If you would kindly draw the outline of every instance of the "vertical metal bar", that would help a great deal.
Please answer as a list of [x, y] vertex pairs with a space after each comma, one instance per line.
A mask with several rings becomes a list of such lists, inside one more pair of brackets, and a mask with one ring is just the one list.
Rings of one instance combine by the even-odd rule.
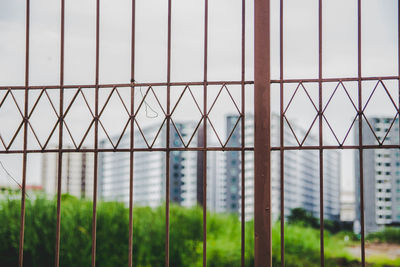
[[363, 139], [362, 116], [362, 78], [361, 80], [362, 75], [361, 56], [362, 56], [361, 51], [361, 0], [358, 0], [358, 5], [357, 9], [358, 17], [358, 60], [358, 108], [359, 116], [358, 120], [359, 124], [359, 152], [360, 186], [360, 203], [361, 237], [361, 252], [362, 266], [365, 266], [365, 233], [364, 210], [364, 187], [363, 164]]
[[241, 266], [244, 267], [245, 265], [245, 223], [246, 225], [245, 216], [245, 149], [244, 151], [245, 143], [245, 83], [245, 25], [246, 27], [245, 20], [245, 11], [246, 13], [245, 4], [245, 0], [242, 0], [242, 28], [241, 53], [241, 110], [242, 115], [241, 128]]
[[58, 155], [57, 178], [57, 213], [56, 236], [55, 266], [57, 267], [59, 266], [60, 248], [60, 241], [61, 219], [61, 202], [62, 172], [63, 152], [62, 154], [63, 140], [63, 115], [64, 117], [63, 109], [64, 88], [63, 90], [64, 83], [64, 39], [65, 17], [65, 1], [61, 0], [61, 33], [60, 40], [61, 38], [60, 49], [60, 83], [59, 116], [60, 114], [59, 123], [59, 142], [58, 146], [59, 150]]
[[69, 194], [70, 194], [70, 188], [71, 178], [70, 174], [71, 166], [71, 159], [70, 154], [67, 154], [67, 160], [66, 167], [67, 165], [66, 181], [66, 193]]
[[319, 80], [318, 84], [319, 88], [319, 108], [319, 147], [320, 145], [319, 154], [319, 165], [320, 187], [320, 266], [325, 266], [324, 255], [324, 174], [323, 169], [324, 171], [323, 147], [322, 149], [323, 143], [323, 118], [322, 114], [323, 110], [322, 101], [322, 81], [321, 83], [322, 75], [322, 26], [323, 28], [322, 19], [322, 0], [319, 0], [318, 15], [319, 24], [318, 29], [319, 33], [318, 34], [318, 45], [319, 49], [318, 68], [318, 76]]
[[[398, 38], [397, 42], [398, 48], [397, 46], [398, 58], [398, 95], [398, 106], [400, 109], [400, 0], [398, 0], [398, 20], [397, 24], [398, 30]], [[400, 129], [400, 117], [399, 115], [398, 121], [399, 129]], [[400, 143], [400, 130], [399, 131], [399, 145]]]
[[284, 267], [285, 265], [285, 244], [284, 240], [285, 234], [284, 235], [285, 225], [285, 216], [284, 201], [285, 197], [284, 190], [284, 146], [284, 101], [284, 86], [283, 79], [284, 75], [283, 62], [283, 0], [280, 0], [280, 235], [281, 243], [280, 241], [281, 255], [281, 266]]
[[86, 160], [86, 153], [82, 153], [82, 162], [84, 163], [82, 167], [81, 174], [81, 198], [86, 198], [86, 167], [87, 169]]
[[133, 114], [135, 113], [134, 106], [135, 86], [134, 88], [135, 78], [135, 14], [136, 14], [135, 10], [136, 4], [135, 0], [132, 0], [132, 9], [131, 40], [131, 94], [130, 117], [130, 171], [129, 175], [130, 179], [129, 190], [129, 245], [128, 266], [131, 267], [133, 263], [133, 189], [134, 167], [134, 154], [133, 150], [134, 146], [134, 119]]
[[26, 45], [25, 48], [25, 77], [24, 116], [24, 134], [23, 155], [22, 178], [21, 206], [20, 223], [20, 229], [19, 252], [19, 267], [23, 267], [23, 259], [24, 237], [25, 215], [25, 206], [26, 198], [25, 200], [26, 188], [26, 178], [27, 156], [27, 140], [28, 120], [27, 122], [28, 114], [28, 108], [29, 88], [28, 90], [29, 82], [29, 55], [30, 23], [30, 0], [26, 0], [26, 15], [25, 38]]
[[254, 5], [255, 22], [254, 23], [255, 30], [254, 37], [255, 48], [254, 53], [254, 61], [255, 65], [254, 74], [254, 92], [255, 136], [254, 154], [255, 164], [255, 178], [254, 176], [255, 200], [254, 220], [255, 226], [255, 266], [259, 267], [272, 266], [271, 219], [271, 155], [270, 130], [271, 126], [270, 89], [270, 0], [255, 0]]
[[204, 77], [203, 100], [203, 109], [204, 119], [203, 124], [204, 122], [203, 129], [203, 144], [204, 148], [203, 153], [203, 267], [207, 266], [207, 149], [206, 151], [207, 145], [207, 89], [208, 57], [208, 0], [205, 0], [204, 27]]
[[98, 167], [98, 121], [99, 117], [98, 111], [99, 89], [99, 50], [100, 18], [100, 0], [96, 0], [96, 51], [95, 74], [95, 122], [94, 127], [95, 125], [94, 142], [94, 171], [93, 194], [93, 203], [92, 226], [92, 267], [95, 267], [96, 255], [96, 238], [97, 216], [96, 212], [97, 208], [97, 189]]
[[171, 57], [171, 4], [172, 4], [171, 0], [168, 0], [168, 34], [167, 57], [167, 115], [167, 129], [166, 136], [167, 140], [166, 163], [166, 226], [165, 224], [166, 230], [165, 257], [165, 266], [168, 267], [169, 265], [169, 257], [170, 235], [170, 123], [171, 125], [170, 116], [170, 91]]

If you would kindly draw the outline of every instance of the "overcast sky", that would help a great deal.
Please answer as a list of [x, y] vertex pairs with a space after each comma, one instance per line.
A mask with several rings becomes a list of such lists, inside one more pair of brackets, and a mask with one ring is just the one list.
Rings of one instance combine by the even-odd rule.
[[[362, 5], [362, 62], [363, 76], [381, 76], [398, 75], [398, 55], [397, 0], [364, 0]], [[284, 5], [284, 78], [318, 78], [318, 0], [285, 0]], [[323, 77], [357, 77], [357, 0], [324, 0], [323, 5]], [[214, 81], [241, 79], [241, 0], [211, 0], [209, 6], [208, 79]], [[204, 22], [204, 1], [192, 0], [172, 0], [172, 55], [171, 80], [180, 82], [203, 80]], [[167, 0], [138, 0], [136, 4], [136, 38], [135, 79], [139, 82], [165, 82], [167, 70]], [[66, 0], [65, 50], [65, 84], [93, 84], [95, 71], [95, 0]], [[101, 6], [100, 61], [100, 83], [130, 83], [131, 0], [108, 1], [102, 0]], [[60, 1], [48, 0], [31, 0], [30, 85], [54, 85], [59, 83], [60, 26]], [[25, 29], [25, 0], [1, 0], [0, 5], [0, 85], [24, 85]], [[343, 138], [356, 113], [343, 90], [339, 90], [325, 114], [337, 132], [338, 138]], [[32, 124], [41, 142], [46, 139], [57, 118], [44, 97], [32, 117]], [[305, 128], [309, 127], [315, 113], [304, 92], [300, 92], [286, 114], [289, 119]], [[74, 136], [79, 140], [91, 119], [82, 98], [78, 98], [66, 120]], [[271, 36], [272, 52], [271, 72], [274, 79], [279, 78], [279, 1], [271, 0], [271, 15], [272, 31]], [[119, 100], [115, 96], [104, 114], [104, 124], [111, 135], [120, 132], [127, 119]], [[253, 1], [246, 1], [246, 80], [253, 80]], [[12, 102], [8, 100], [0, 110], [0, 134], [9, 141], [20, 121], [15, 119], [19, 115]], [[220, 135], [225, 136], [223, 116], [236, 111], [225, 91], [210, 115]], [[395, 117], [395, 109], [379, 87], [373, 102], [366, 110], [367, 116], [384, 115]], [[186, 95], [175, 115], [174, 120], [200, 120], [200, 115], [191, 99]], [[343, 152], [342, 187], [354, 188], [353, 151]], [[20, 156], [0, 155], [1, 159], [12, 174], [20, 180]], [[162, 123], [161, 112], [154, 97], [146, 99], [159, 115], [156, 119], [147, 118], [142, 111], [137, 121], [143, 125]], [[35, 184], [39, 179], [39, 164], [40, 156], [30, 156], [30, 171], [27, 179]], [[246, 91], [246, 112], [252, 113], [253, 105], [252, 86], [247, 86]], [[272, 110], [279, 111], [279, 86], [273, 86]], [[356, 103], [357, 83], [345, 83], [346, 88]], [[337, 84], [325, 84], [323, 98], [325, 103]], [[316, 84], [305, 85], [316, 103], [318, 97]], [[240, 86], [229, 87], [238, 105], [240, 105]], [[325, 124], [324, 136], [326, 144], [336, 144]], [[296, 85], [285, 86], [285, 104], [289, 100]], [[208, 103], [212, 103], [219, 89], [210, 85]], [[202, 87], [193, 87], [194, 94], [202, 107]], [[155, 88], [163, 106], [165, 104], [165, 87]], [[397, 100], [397, 82], [387, 82], [387, 86]], [[172, 104], [176, 103], [178, 97], [183, 88], [172, 88]], [[365, 98], [376, 84], [365, 83]], [[38, 148], [31, 132], [29, 138], [29, 148]], [[93, 108], [93, 92], [87, 89], [86, 94]], [[15, 94], [19, 105], [23, 107], [23, 94]], [[57, 91], [49, 94], [58, 108]], [[100, 96], [101, 106], [109, 91], [105, 90]], [[355, 143], [352, 132], [345, 144]], [[31, 94], [30, 107], [37, 96], [36, 92]], [[70, 101], [73, 93], [66, 93], [66, 104]], [[138, 90], [135, 101], [140, 101], [142, 95]], [[128, 96], [129, 92], [121, 89], [121, 96]], [[318, 132], [317, 123], [313, 128], [312, 133]], [[65, 145], [72, 144], [66, 136]], [[15, 145], [22, 145], [19, 138]], [[144, 94], [147, 88], [141, 88]], [[1, 99], [5, 92], [0, 92]]]

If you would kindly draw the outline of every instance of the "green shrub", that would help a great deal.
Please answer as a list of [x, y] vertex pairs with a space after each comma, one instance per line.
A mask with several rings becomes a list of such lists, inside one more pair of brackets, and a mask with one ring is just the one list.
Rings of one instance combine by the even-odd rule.
[[400, 244], [400, 228], [390, 227], [385, 227], [383, 230], [373, 233], [368, 234], [367, 236], [367, 240], [378, 242], [384, 242], [389, 243]]
[[[63, 195], [61, 203], [60, 260], [60, 266], [91, 266], [92, 235], [92, 201], [80, 200], [71, 196]], [[34, 200], [26, 199], [26, 210], [24, 258], [24, 266], [54, 266], [56, 237], [56, 201], [39, 196]], [[110, 202], [99, 202], [97, 208], [97, 219], [96, 266], [124, 266], [128, 263], [129, 239], [129, 209], [120, 203]], [[170, 266], [178, 267], [185, 266], [202, 266], [203, 244], [203, 211], [200, 207], [185, 208], [170, 204]], [[165, 205], [154, 209], [147, 207], [134, 207], [133, 212], [133, 266], [164, 266], [166, 229], [165, 220]], [[241, 223], [236, 215], [207, 213], [207, 265], [211, 267], [232, 267], [241, 266]], [[319, 230], [294, 223], [285, 226], [285, 266], [319, 266]], [[20, 211], [20, 199], [0, 199], [0, 266], [16, 266], [18, 262]], [[326, 266], [352, 266], [351, 258], [345, 251], [345, 243], [326, 231], [325, 236], [325, 246]], [[245, 266], [254, 266], [254, 222], [250, 221], [245, 224]], [[272, 245], [274, 266], [280, 265], [280, 224], [275, 224], [272, 229]]]

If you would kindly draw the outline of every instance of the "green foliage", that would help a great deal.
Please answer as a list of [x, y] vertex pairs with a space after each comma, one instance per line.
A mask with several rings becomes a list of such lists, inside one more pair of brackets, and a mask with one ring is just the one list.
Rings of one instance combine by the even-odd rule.
[[[237, 216], [238, 215], [220, 214], [207, 214], [207, 266], [214, 267], [220, 266], [225, 267], [237, 267], [241, 266], [241, 223]], [[254, 224], [250, 222], [245, 225], [245, 266], [254, 266], [253, 253], [254, 244], [253, 233]]]
[[[78, 199], [68, 195], [63, 195], [61, 202], [60, 260], [60, 266], [90, 266], [91, 262], [92, 234], [92, 202]], [[48, 200], [39, 196], [34, 201], [26, 200], [26, 210], [24, 254], [24, 266], [53, 266], [55, 258], [57, 206], [55, 200]], [[105, 203], [99, 202], [97, 209], [97, 219], [96, 266], [122, 266], [127, 264], [129, 247], [129, 211], [123, 204], [111, 202]], [[165, 220], [165, 209], [161, 207], [156, 209], [145, 207], [135, 207], [133, 214], [133, 260], [135, 266], [164, 266], [165, 254], [165, 237], [166, 233]], [[170, 238], [171, 242], [170, 247], [171, 266], [189, 266], [201, 258], [202, 252], [199, 248], [202, 243], [202, 212], [200, 208], [186, 209], [171, 205], [170, 212]], [[0, 200], [0, 266], [16, 266], [18, 258], [20, 215], [20, 199], [15, 199]]]
[[315, 228], [319, 228], [319, 223], [318, 219], [313, 216], [311, 212], [309, 212], [302, 208], [295, 208], [291, 210], [291, 214], [288, 216], [287, 220], [289, 224], [301, 224], [304, 226]]
[[[300, 208], [295, 208], [291, 210], [291, 214], [287, 217], [289, 225], [290, 224], [300, 224], [306, 227], [310, 227], [316, 229], [320, 228], [320, 225], [319, 218], [314, 217], [312, 213], [305, 210], [306, 209]], [[347, 230], [345, 231], [351, 230], [351, 226], [350, 228], [349, 225], [342, 224], [338, 221], [334, 221], [326, 219], [324, 219], [324, 229], [327, 230], [332, 233], [337, 233], [343, 230]]]
[[390, 227], [385, 227], [384, 229], [378, 232], [368, 234], [367, 239], [368, 240], [376, 242], [382, 242], [389, 243], [400, 244], [400, 228]]
[[[91, 266], [92, 235], [92, 201], [82, 200], [63, 194], [61, 201], [60, 262], [60, 266]], [[57, 201], [38, 196], [35, 200], [26, 199], [26, 210], [24, 260], [24, 266], [53, 266], [55, 258], [56, 226]], [[128, 260], [129, 242], [129, 211], [123, 204], [111, 202], [105, 203], [99, 202], [97, 208], [97, 219], [96, 266], [125, 266]], [[175, 267], [188, 266], [202, 266], [203, 244], [203, 211], [200, 207], [186, 208], [170, 205], [170, 265]], [[166, 231], [164, 206], [154, 209], [147, 207], [134, 207], [133, 212], [133, 266], [144, 267], [163, 266], [165, 259], [165, 241]], [[241, 266], [241, 223], [236, 215], [207, 213], [207, 265], [211, 267], [232, 267]], [[319, 230], [292, 223], [285, 226], [285, 266], [319, 266]], [[20, 199], [10, 199], [0, 200], [0, 266], [16, 266], [18, 259], [20, 213]], [[346, 253], [342, 237], [338, 238], [326, 231], [325, 244], [326, 266], [352, 266], [357, 262]], [[245, 224], [245, 266], [254, 266], [254, 224], [252, 220]], [[272, 229], [273, 245], [273, 262], [275, 267], [280, 264], [280, 224], [275, 224]]]
[[[305, 227], [300, 224], [293, 224], [289, 225], [285, 225], [285, 266], [320, 266], [320, 231], [309, 227]], [[352, 257], [346, 251], [343, 241], [332, 236], [329, 232], [324, 232], [325, 242], [325, 266], [352, 266]], [[273, 266], [280, 266], [280, 224], [275, 224], [272, 229]]]

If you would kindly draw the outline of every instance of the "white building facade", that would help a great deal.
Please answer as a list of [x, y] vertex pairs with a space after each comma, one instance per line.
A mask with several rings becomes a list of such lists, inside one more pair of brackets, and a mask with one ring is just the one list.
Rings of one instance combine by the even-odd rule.
[[[134, 169], [133, 182], [133, 203], [136, 205], [156, 207], [162, 204], [166, 199], [166, 153], [162, 151], [148, 151], [144, 152], [135, 152], [133, 165]], [[196, 205], [197, 201], [197, 174], [198, 152], [192, 151], [175, 150], [170, 152], [170, 201], [179, 205], [188, 207]], [[129, 153], [100, 153], [99, 160], [99, 195], [102, 200], [107, 201], [119, 201], [128, 204], [129, 200], [130, 170], [130, 157]], [[174, 123], [183, 137], [191, 136], [195, 125], [191, 122], [186, 122], [182, 123]], [[170, 143], [171, 147], [183, 147], [181, 140], [175, 128], [171, 124], [170, 129]], [[166, 127], [163, 127], [153, 147], [166, 147]], [[146, 143], [140, 133], [136, 131], [134, 141], [136, 147], [146, 147]], [[145, 136], [154, 136], [158, 129], [156, 126], [150, 126], [142, 129]], [[130, 139], [129, 135], [124, 135], [121, 140], [120, 146], [129, 146]], [[100, 142], [100, 147], [108, 147], [108, 140], [104, 140]], [[194, 148], [197, 144], [196, 135], [192, 140], [190, 146]]]
[[[293, 150], [286, 150], [284, 156], [284, 202], [285, 212], [284, 217], [288, 216], [293, 208], [303, 208], [312, 213], [315, 217], [319, 217], [320, 209], [320, 198], [319, 185], [320, 181], [319, 172], [319, 152], [310, 150], [295, 151]], [[324, 153], [324, 162], [323, 166], [324, 178], [324, 218], [338, 221], [340, 213], [340, 155], [338, 151], [326, 150]], [[251, 152], [245, 152], [245, 217], [247, 221], [254, 217], [254, 154]], [[281, 177], [280, 168], [280, 158], [279, 151], [272, 152], [271, 161], [271, 190], [272, 212], [274, 219], [279, 218], [280, 212], [280, 181]], [[241, 169], [240, 156], [238, 162], [234, 161], [228, 161], [226, 169], [227, 179], [232, 181], [235, 177], [240, 181], [241, 176]], [[246, 115], [245, 142], [247, 146], [254, 146], [254, 120], [252, 115]], [[273, 113], [271, 123], [271, 144], [279, 144], [279, 116]], [[236, 187], [231, 185], [229, 193], [231, 201], [236, 193], [237, 197], [235, 200], [237, 204], [237, 212], [240, 213], [241, 201], [241, 187], [239, 181]], [[292, 133], [288, 127], [285, 127], [284, 140], [286, 146], [294, 146], [298, 145], [292, 137]], [[239, 123], [232, 137], [237, 137], [230, 140], [230, 146], [240, 146], [240, 125]], [[227, 128], [230, 129], [230, 124], [235, 122], [238, 116], [227, 116]], [[304, 135], [305, 131], [293, 123], [292, 128], [297, 132]], [[310, 134], [307, 138], [311, 143], [318, 140]], [[236, 167], [236, 171], [232, 170]]]
[[[319, 151], [303, 150], [301, 151], [285, 151], [284, 171], [285, 195], [285, 216], [290, 215], [291, 209], [301, 207], [318, 217], [320, 212], [319, 173]], [[207, 207], [211, 212], [241, 213], [241, 151], [207, 151]], [[166, 152], [134, 152], [133, 201], [135, 205], [149, 206], [154, 207], [161, 205], [166, 199]], [[202, 193], [201, 183], [197, 180], [202, 174], [201, 162], [202, 152], [178, 150], [170, 152], [170, 201], [186, 207], [195, 206], [198, 202], [198, 195]], [[119, 201], [129, 204], [129, 172], [130, 162], [129, 153], [108, 153], [100, 153], [99, 160], [99, 197], [106, 201]], [[330, 150], [324, 152], [324, 214], [327, 219], [338, 220], [340, 213], [340, 154], [336, 151]], [[252, 151], [245, 151], [245, 216], [248, 221], [254, 217], [254, 156]], [[272, 201], [272, 212], [276, 220], [279, 216], [280, 210], [280, 185], [279, 152], [273, 152], [271, 169], [272, 185], [271, 197]], [[246, 115], [245, 141], [247, 146], [253, 146], [254, 122], [252, 115]], [[240, 147], [241, 135], [240, 122], [229, 139], [228, 147]], [[191, 136], [194, 126], [192, 122], [176, 123], [182, 136]], [[271, 136], [276, 144], [279, 140], [279, 117], [274, 115], [272, 121]], [[183, 147], [175, 127], [171, 126], [170, 142], [171, 146]], [[153, 147], [165, 147], [165, 129], [162, 129]], [[237, 116], [226, 116], [226, 129], [232, 129], [237, 120]], [[296, 145], [289, 129], [285, 129], [285, 145]], [[147, 147], [140, 133], [135, 133], [135, 147]], [[153, 136], [158, 129], [154, 126], [150, 126], [143, 129], [144, 136]], [[129, 135], [121, 138], [120, 146], [129, 146]], [[192, 139], [192, 146], [196, 147], [199, 136]], [[100, 142], [100, 147], [107, 147], [107, 140]], [[309, 135], [308, 139], [316, 141], [315, 136]], [[300, 127], [292, 125], [298, 132], [302, 131]]]
[[[398, 225], [400, 222], [400, 152], [396, 149], [364, 149], [363, 153], [364, 167], [363, 165], [364, 185], [364, 204], [365, 210], [364, 214], [365, 224], [365, 230], [367, 233], [377, 231], [387, 225]], [[385, 117], [372, 117], [368, 119], [374, 131], [377, 138], [382, 142], [386, 136], [384, 144], [389, 145], [399, 145], [399, 122], [397, 118], [392, 126], [393, 118]], [[355, 166], [356, 212], [356, 218], [359, 223], [361, 221], [360, 212], [360, 178], [359, 157], [358, 153], [355, 153]], [[363, 144], [377, 144], [376, 138], [368, 125], [365, 121], [363, 124]], [[358, 128], [356, 127], [355, 136], [357, 142], [358, 139]]]
[[[93, 153], [78, 153], [63, 153], [62, 164], [62, 176], [61, 193], [67, 193], [80, 198], [92, 198], [93, 194], [94, 162], [94, 158]], [[50, 196], [57, 194], [58, 163], [58, 153], [43, 153], [42, 157], [41, 176], [41, 184], [45, 193]]]

